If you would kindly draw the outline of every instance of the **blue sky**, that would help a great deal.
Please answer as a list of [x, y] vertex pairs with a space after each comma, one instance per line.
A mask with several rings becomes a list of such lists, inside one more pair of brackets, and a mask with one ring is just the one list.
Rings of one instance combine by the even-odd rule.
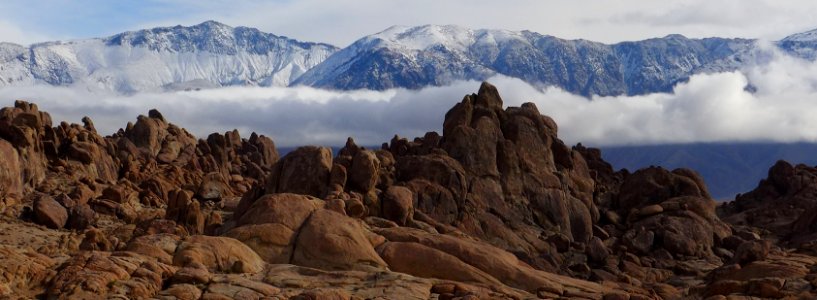
[[63, 0], [53, 1], [4, 1], [0, 3], [0, 11], [2, 11], [2, 20], [18, 25], [24, 32], [29, 32], [51, 38], [67, 38], [88, 37], [111, 34], [140, 25], [151, 20], [171, 20], [186, 14], [178, 3], [172, 3], [165, 1], [125, 1], [79, 0], [75, 1]]
[[190, 25], [213, 19], [234, 26], [244, 25], [302, 40], [325, 42], [343, 46], [364, 35], [374, 33], [393, 25], [454, 24], [478, 28], [525, 29], [566, 38], [582, 38], [607, 42], [640, 39], [678, 33], [693, 37], [720, 36], [776, 39], [792, 33], [817, 28], [817, 1], [805, 0], [784, 1], [772, 0], [615, 0], [557, 0], [537, 1], [509, 0], [505, 1], [483, 0], [420, 0], [408, 1], [386, 0], [290, 0], [263, 1], [259, 0], [209, 1], [183, 0], [110, 1], [96, 0], [3, 0], [0, 4], [0, 40], [24, 44], [41, 41], [105, 36], [124, 31], [157, 26]]

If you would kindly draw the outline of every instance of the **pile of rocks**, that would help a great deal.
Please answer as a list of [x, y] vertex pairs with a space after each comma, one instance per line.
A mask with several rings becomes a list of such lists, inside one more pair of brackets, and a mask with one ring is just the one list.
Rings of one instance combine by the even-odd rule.
[[[86, 298], [95, 296], [170, 299], [403, 299], [530, 299], [674, 299], [736, 294], [768, 297], [809, 295], [812, 255], [784, 250], [759, 237], [753, 228], [722, 222], [701, 178], [693, 170], [650, 168], [633, 172], [613, 170], [597, 149], [567, 146], [557, 137], [558, 127], [532, 104], [505, 108], [496, 88], [484, 82], [477, 94], [468, 95], [445, 115], [442, 135], [432, 132], [410, 141], [396, 136], [377, 150], [358, 146], [351, 137], [337, 154], [327, 147], [300, 147], [280, 158], [271, 139], [254, 134], [244, 140], [236, 130], [199, 139], [169, 122], [155, 109], [111, 136], [101, 137], [88, 117], [83, 125], [62, 123], [54, 128], [48, 114], [23, 101], [0, 112], [0, 241], [17, 241], [0, 247], [0, 293], [3, 297]], [[811, 226], [809, 221], [799, 217], [801, 231]]]

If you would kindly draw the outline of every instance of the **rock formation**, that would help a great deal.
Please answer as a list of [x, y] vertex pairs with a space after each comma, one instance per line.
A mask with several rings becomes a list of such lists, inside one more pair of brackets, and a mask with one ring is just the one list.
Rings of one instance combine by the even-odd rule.
[[[485, 82], [476, 94], [467, 95], [444, 116], [442, 135], [433, 131], [412, 140], [396, 136], [378, 150], [358, 146], [351, 137], [336, 154], [326, 147], [305, 146], [279, 157], [272, 140], [254, 133], [246, 140], [235, 130], [198, 139], [153, 110], [111, 136], [99, 136], [90, 118], [83, 118], [83, 125], [62, 123], [53, 128], [48, 114], [23, 101], [0, 111], [0, 250], [0, 297], [62, 299], [92, 297], [175, 299], [409, 299], [693, 299], [737, 294], [767, 297], [811, 296], [810, 270], [817, 260], [808, 253], [790, 253], [762, 238], [745, 223], [722, 221], [701, 177], [687, 169], [667, 170], [655, 167], [634, 171], [616, 171], [602, 159], [598, 149], [565, 145], [558, 137], [558, 126], [531, 104], [506, 108], [496, 88]], [[781, 166], [770, 181], [735, 203], [770, 197], [807, 198], [809, 172]], [[792, 206], [799, 214], [787, 226], [761, 226], [792, 242], [790, 232], [811, 232], [813, 220]], [[740, 205], [726, 220], [749, 210]]]

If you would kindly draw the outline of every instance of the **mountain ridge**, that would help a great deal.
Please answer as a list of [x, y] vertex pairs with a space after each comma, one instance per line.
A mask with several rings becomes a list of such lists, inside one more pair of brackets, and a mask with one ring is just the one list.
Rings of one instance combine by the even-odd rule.
[[573, 93], [587, 96], [634, 95], [658, 92], [670, 92], [675, 85], [701, 70], [733, 71], [740, 66], [731, 57], [755, 48], [755, 40], [710, 38], [704, 39], [689, 39], [681, 35], [671, 35], [639, 41], [606, 44], [585, 40], [567, 40], [530, 31], [516, 31], [466, 28], [454, 25], [425, 25], [416, 27], [396, 26], [360, 39], [307, 72], [293, 83], [318, 87], [343, 90], [365, 88], [380, 90], [397, 87], [415, 88], [430, 85], [444, 85], [456, 80], [483, 80], [498, 74], [519, 78], [538, 87], [556, 86]]
[[[393, 26], [374, 34], [365, 36], [343, 49], [325, 43], [305, 42], [243, 26], [233, 27], [212, 20], [191, 26], [160, 27], [124, 32], [106, 37], [37, 43], [29, 46], [0, 42], [0, 86], [41, 83], [60, 86], [83, 84], [92, 89], [110, 90], [125, 94], [147, 91], [166, 91], [239, 85], [264, 86], [285, 86], [302, 85], [335, 90], [408, 88], [412, 89], [445, 85], [462, 80], [482, 81], [499, 74], [520, 79], [537, 87], [557, 87], [569, 92], [589, 97], [596, 96], [638, 95], [661, 92], [671, 92], [674, 86], [695, 74], [734, 71], [752, 62], [759, 40], [736, 38], [688, 38], [677, 33], [658, 38], [607, 44], [581, 39], [564, 39], [527, 30], [475, 29], [451, 25]], [[775, 43], [777, 47], [793, 55], [810, 60], [817, 58], [817, 40], [808, 39], [815, 31], [793, 34]]]
[[159, 27], [146, 30], [130, 31], [103, 38], [97, 38], [39, 43], [26, 47], [7, 45], [0, 50], [1, 74], [0, 86], [20, 82], [31, 84], [36, 83], [64, 86], [83, 83], [92, 88], [128, 93], [157, 90], [173, 90], [183, 88], [213, 87], [231, 85], [286, 86], [295, 77], [322, 61], [338, 48], [324, 43], [307, 43], [245, 27], [232, 27], [213, 21], [191, 26]]

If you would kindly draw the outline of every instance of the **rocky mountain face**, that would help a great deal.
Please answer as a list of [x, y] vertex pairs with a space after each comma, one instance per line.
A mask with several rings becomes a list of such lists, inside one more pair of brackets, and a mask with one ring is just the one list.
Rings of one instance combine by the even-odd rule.
[[392, 27], [384, 31], [361, 39], [340, 51], [296, 80], [295, 84], [337, 89], [374, 89], [379, 90], [398, 87], [415, 88], [448, 84], [457, 80], [483, 80], [498, 74], [521, 79], [536, 86], [554, 86], [580, 95], [635, 95], [671, 91], [674, 85], [687, 80], [692, 74], [708, 71], [734, 71], [743, 64], [737, 59], [755, 47], [755, 40], [714, 38], [706, 39], [689, 39], [680, 35], [671, 35], [667, 37], [609, 45], [585, 40], [566, 40], [529, 31], [475, 30], [451, 25], [447, 26], [426, 25], [417, 27]]
[[21, 101], [0, 111], [0, 289], [1, 297], [61, 299], [105, 297], [167, 299], [582, 299], [722, 299], [731, 294], [764, 297], [812, 297], [815, 257], [783, 250], [758, 236], [755, 228], [727, 223], [716, 214], [716, 206], [699, 175], [688, 169], [667, 170], [655, 167], [634, 171], [614, 171], [597, 149], [565, 145], [558, 137], [558, 126], [532, 104], [506, 108], [496, 88], [485, 82], [476, 94], [467, 95], [445, 115], [442, 135], [434, 132], [410, 140], [396, 136], [378, 150], [357, 146], [351, 138], [335, 156], [328, 147], [303, 146], [280, 158], [272, 140], [255, 134], [243, 139], [236, 130], [198, 140], [154, 110], [110, 136], [101, 136], [87, 117], [82, 124], [55, 123], [33, 104]]
[[[165, 27], [124, 33], [104, 38], [36, 44], [28, 47], [0, 42], [0, 87], [41, 83], [60, 86], [78, 85], [88, 89], [98, 89], [127, 93], [176, 90], [240, 85], [263, 86], [307, 85], [313, 87], [344, 90], [359, 89], [419, 88], [444, 85], [461, 80], [484, 80], [499, 74], [520, 79], [538, 87], [555, 86], [572, 93], [586, 96], [637, 95], [659, 92], [670, 92], [675, 85], [698, 73], [733, 71], [755, 63], [756, 40], [719, 38], [691, 39], [678, 35], [609, 45], [585, 40], [567, 40], [528, 31], [492, 30], [430, 25], [411, 27], [396, 26], [379, 33], [364, 37], [342, 50], [327, 44], [302, 42], [244, 27], [234, 28], [212, 21], [189, 27]], [[780, 48], [798, 57], [813, 60], [817, 49], [813, 31], [789, 36], [777, 43]]]
[[797, 56], [812, 60], [817, 58], [817, 34], [817, 29], [805, 32], [796, 34], [789, 36], [778, 42], [779, 47]]
[[48, 42], [25, 47], [8, 43], [0, 44], [0, 86], [42, 83], [59, 86], [81, 85], [90, 89], [110, 90], [125, 93], [216, 87], [234, 85], [287, 86], [293, 80], [325, 59], [337, 50], [333, 45], [303, 42], [245, 27], [232, 27], [211, 21], [189, 27], [165, 27], [118, 34], [110, 37], [62, 42]]

